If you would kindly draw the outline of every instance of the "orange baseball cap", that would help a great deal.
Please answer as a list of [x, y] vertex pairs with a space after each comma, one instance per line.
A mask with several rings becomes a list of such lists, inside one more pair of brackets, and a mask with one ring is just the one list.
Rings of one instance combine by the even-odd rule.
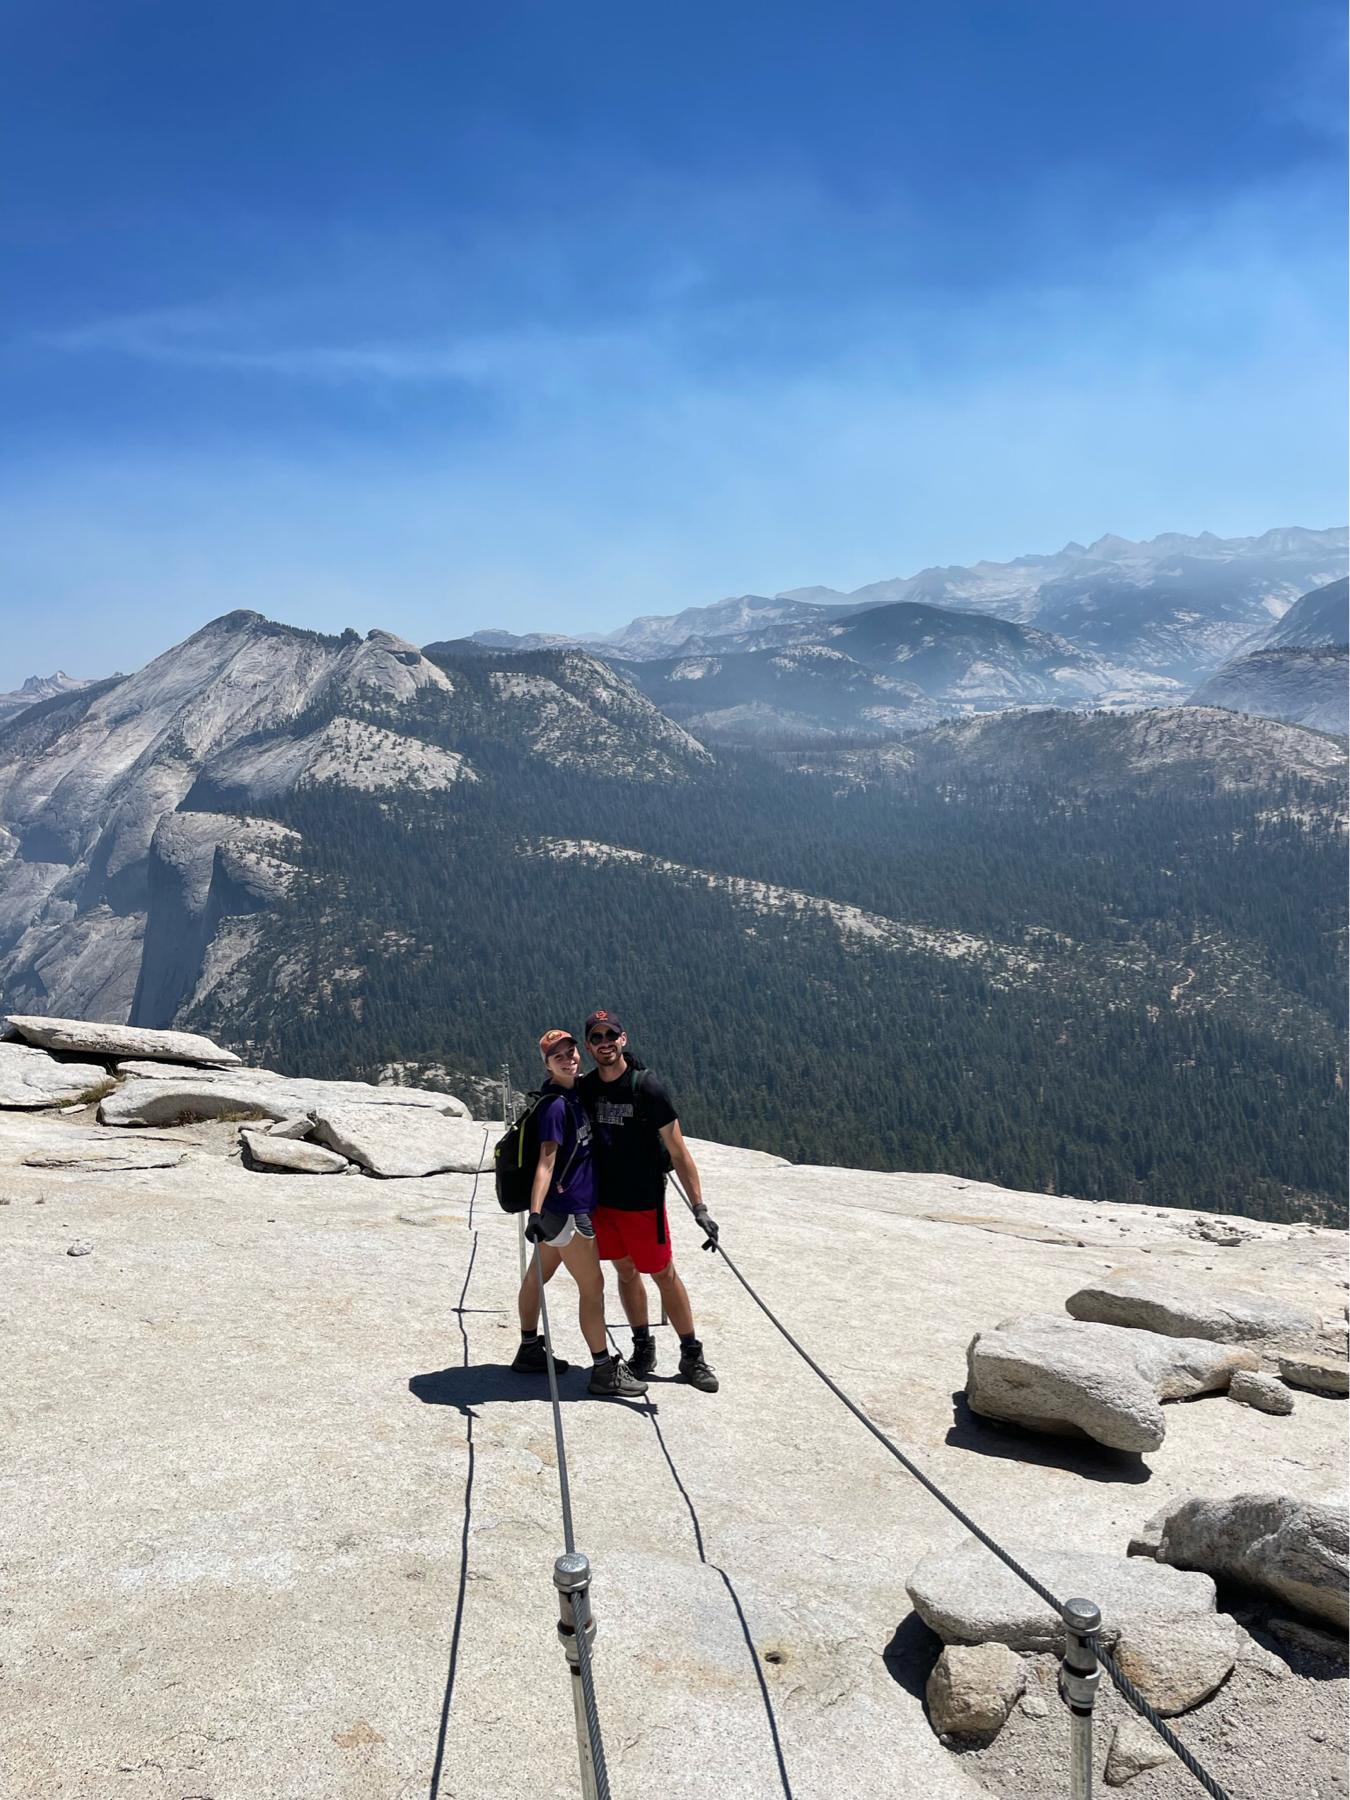
[[555, 1028], [545, 1032], [539, 1039], [539, 1049], [543, 1058], [546, 1062], [550, 1055], [564, 1044], [569, 1044], [575, 1049], [579, 1048], [573, 1034], [564, 1030]]

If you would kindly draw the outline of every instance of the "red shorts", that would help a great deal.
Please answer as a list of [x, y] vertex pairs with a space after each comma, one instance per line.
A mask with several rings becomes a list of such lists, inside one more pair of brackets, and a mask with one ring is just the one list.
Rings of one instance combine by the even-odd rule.
[[599, 1257], [603, 1260], [614, 1261], [627, 1257], [631, 1258], [638, 1272], [649, 1275], [662, 1271], [671, 1263], [672, 1255], [663, 1202], [660, 1207], [646, 1211], [629, 1211], [600, 1205], [592, 1213]]

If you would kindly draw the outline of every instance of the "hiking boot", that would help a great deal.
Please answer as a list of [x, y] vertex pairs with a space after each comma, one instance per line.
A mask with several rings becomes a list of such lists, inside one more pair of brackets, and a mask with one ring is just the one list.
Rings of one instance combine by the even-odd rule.
[[[527, 1342], [522, 1342], [511, 1365], [513, 1371], [544, 1375], [548, 1373], [546, 1348], [542, 1338]], [[560, 1375], [566, 1372], [571, 1366], [567, 1360], [554, 1357], [553, 1362], [554, 1374]]]
[[590, 1394], [606, 1396], [639, 1398], [647, 1394], [647, 1384], [635, 1378], [625, 1361], [616, 1355], [611, 1357], [607, 1363], [593, 1367], [588, 1387]]
[[703, 1391], [711, 1393], [718, 1392], [720, 1384], [716, 1375], [704, 1358], [701, 1344], [696, 1343], [688, 1349], [682, 1349], [678, 1369], [679, 1378]]
[[635, 1340], [631, 1354], [627, 1361], [628, 1368], [633, 1375], [643, 1379], [654, 1371], [657, 1361], [657, 1348], [654, 1338], [650, 1337], [644, 1340]]

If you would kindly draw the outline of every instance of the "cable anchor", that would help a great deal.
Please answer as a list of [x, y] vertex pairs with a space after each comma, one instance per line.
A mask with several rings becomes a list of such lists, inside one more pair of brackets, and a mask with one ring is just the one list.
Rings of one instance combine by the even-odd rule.
[[1094, 1774], [1093, 1739], [1093, 1715], [1096, 1696], [1101, 1676], [1094, 1639], [1101, 1626], [1101, 1613], [1096, 1605], [1085, 1599], [1069, 1599], [1061, 1607], [1061, 1616], [1067, 1633], [1059, 1678], [1059, 1691], [1070, 1712], [1071, 1800], [1091, 1800]]

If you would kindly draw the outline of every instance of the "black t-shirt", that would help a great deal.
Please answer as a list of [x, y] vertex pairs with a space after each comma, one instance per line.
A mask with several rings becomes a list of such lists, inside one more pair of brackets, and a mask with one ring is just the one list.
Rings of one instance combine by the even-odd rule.
[[593, 1145], [597, 1182], [597, 1204], [623, 1210], [651, 1210], [662, 1204], [668, 1158], [659, 1135], [660, 1129], [678, 1119], [666, 1086], [649, 1070], [643, 1069], [636, 1092], [631, 1064], [617, 1080], [604, 1083], [595, 1069], [581, 1078], [576, 1086], [595, 1123]]

